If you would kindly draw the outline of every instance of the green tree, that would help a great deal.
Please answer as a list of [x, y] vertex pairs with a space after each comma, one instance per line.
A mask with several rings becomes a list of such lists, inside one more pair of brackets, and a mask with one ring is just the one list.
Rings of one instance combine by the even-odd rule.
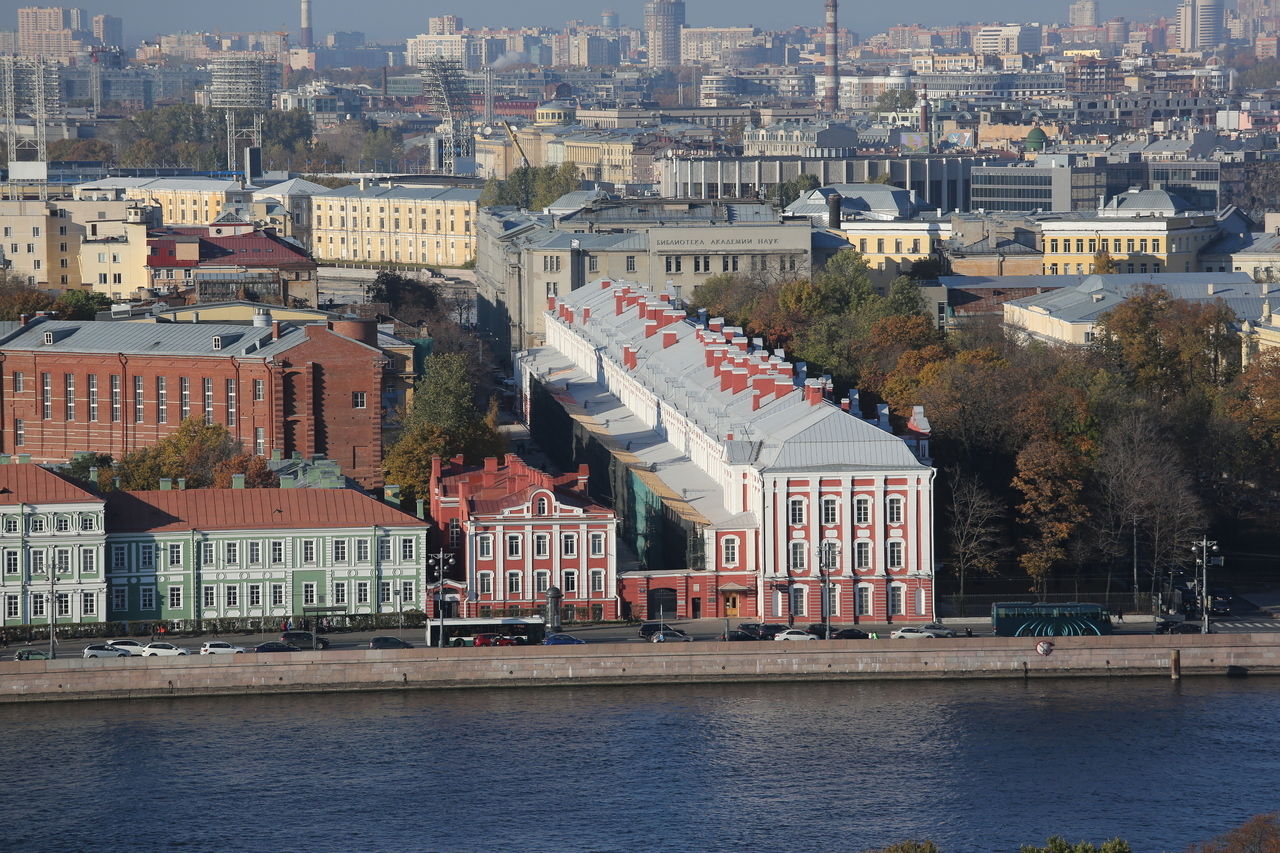
[[888, 89], [877, 95], [875, 110], [882, 112], [899, 112], [912, 109], [917, 104], [917, 95], [913, 89]]
[[0, 272], [0, 320], [9, 321], [18, 321], [22, 315], [32, 316], [37, 312], [51, 309], [54, 301], [52, 297], [30, 286], [15, 275]]
[[867, 851], [867, 853], [940, 853], [939, 849], [933, 841], [919, 841], [911, 840], [896, 843], [882, 849], [871, 851]]
[[212, 485], [214, 472], [219, 464], [231, 459], [240, 449], [222, 424], [206, 424], [202, 416], [192, 416], [183, 421], [174, 432], [154, 445], [127, 453], [120, 459], [116, 472], [123, 489], [132, 490], [157, 489], [161, 478], [185, 479], [187, 488], [205, 488]]
[[1060, 836], [1051, 836], [1044, 847], [1032, 845], [1023, 845], [1018, 853], [1132, 853], [1132, 849], [1126, 841], [1117, 838], [1106, 841], [1100, 846], [1085, 841], [1081, 841], [1073, 845]]
[[765, 196], [780, 208], [784, 208], [793, 203], [803, 194], [818, 188], [822, 185], [817, 176], [807, 173], [802, 173], [793, 178], [787, 179], [774, 186]]
[[113, 465], [113, 458], [108, 454], [87, 452], [78, 454], [66, 464], [59, 468], [59, 472], [67, 476], [105, 491], [112, 489]]
[[98, 312], [110, 308], [112, 300], [104, 294], [92, 291], [78, 290], [68, 290], [58, 295], [50, 310], [54, 311], [60, 319], [91, 320], [95, 318]]

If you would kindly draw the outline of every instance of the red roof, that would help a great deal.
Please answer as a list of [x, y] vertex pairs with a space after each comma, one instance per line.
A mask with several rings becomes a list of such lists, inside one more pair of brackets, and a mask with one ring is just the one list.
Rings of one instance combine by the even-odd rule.
[[148, 241], [150, 251], [146, 264], [153, 268], [204, 266], [225, 266], [231, 264], [247, 267], [315, 266], [315, 262], [303, 252], [283, 240], [259, 232], [250, 234], [219, 236], [199, 235], [199, 262], [176, 260], [171, 251], [178, 241], [172, 238], [153, 236]]
[[115, 532], [176, 532], [193, 530], [343, 528], [380, 526], [393, 527], [426, 527], [426, 522], [352, 489], [196, 489], [117, 492], [108, 495], [106, 527]]
[[27, 463], [11, 463], [0, 466], [0, 505], [14, 506], [20, 503], [33, 504], [45, 504], [102, 501], [97, 495], [38, 465]]

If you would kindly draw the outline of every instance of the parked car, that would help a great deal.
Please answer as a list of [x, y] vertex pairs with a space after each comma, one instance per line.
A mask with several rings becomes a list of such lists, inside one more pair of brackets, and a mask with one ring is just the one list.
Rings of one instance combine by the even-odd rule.
[[37, 660], [46, 660], [51, 659], [51, 655], [47, 649], [27, 648], [16, 651], [13, 657], [14, 661]]
[[831, 638], [841, 640], [860, 640], [869, 638], [868, 633], [855, 628], [847, 628], [838, 631], [833, 634]]
[[665, 623], [653, 621], [655, 622], [646, 622], [642, 624], [638, 632], [638, 636], [643, 639], [651, 639], [652, 635], [659, 631], [675, 632], [683, 634], [684, 632]]
[[779, 624], [743, 623], [738, 626], [738, 630], [744, 631], [752, 635], [759, 640], [772, 640], [777, 633], [788, 629], [788, 626]]
[[924, 625], [918, 625], [906, 626], [891, 633], [890, 637], [894, 639], [911, 638], [952, 638], [956, 637], [955, 631], [937, 623], [929, 623]]
[[254, 647], [253, 651], [257, 653], [292, 652], [300, 651], [300, 649], [290, 644], [276, 641], [269, 641]]
[[1155, 629], [1155, 633], [1160, 634], [1202, 634], [1202, 623], [1198, 621], [1185, 621], [1183, 622], [1160, 623]]
[[135, 640], [127, 639], [111, 640], [106, 643], [118, 649], [125, 651], [134, 656], [141, 656], [144, 645]]
[[321, 637], [310, 631], [284, 631], [281, 636], [280, 641], [294, 646], [299, 649], [322, 650], [330, 647], [330, 642], [327, 638]]
[[496, 633], [481, 633], [474, 636], [473, 645], [477, 647], [484, 646], [492, 646], [497, 645], [496, 640], [503, 636]]
[[758, 637], [752, 634], [742, 630], [730, 630], [727, 634], [723, 633], [716, 638], [721, 641], [758, 641]]
[[777, 632], [772, 639], [775, 641], [804, 641], [817, 640], [818, 638], [812, 634], [798, 629], [788, 629]]
[[824, 625], [820, 623], [816, 623], [807, 626], [804, 630], [819, 639], [830, 639], [834, 638], [834, 634], [839, 630], [838, 626], [830, 625]]
[[547, 635], [543, 642], [543, 645], [573, 645], [586, 644], [586, 641], [565, 633], [555, 633]]
[[527, 644], [527, 640], [523, 636], [505, 635], [499, 635], [493, 640], [492, 645], [497, 646], [515, 646]]
[[400, 649], [415, 648], [412, 644], [397, 637], [391, 636], [378, 636], [372, 638], [369, 642], [369, 649]]
[[199, 653], [203, 655], [222, 654], [239, 654], [247, 651], [242, 647], [236, 646], [228, 642], [222, 641], [210, 641], [202, 644]]
[[108, 658], [131, 657], [130, 652], [117, 648], [112, 645], [103, 643], [89, 645], [85, 647], [82, 654], [83, 658]]
[[651, 634], [649, 638], [650, 642], [658, 643], [667, 642], [691, 642], [692, 638], [683, 632], [668, 628], [668, 629], [656, 631]]
[[167, 642], [154, 642], [143, 647], [142, 652], [142, 656], [170, 656], [189, 655], [190, 651], [185, 648], [179, 647]]

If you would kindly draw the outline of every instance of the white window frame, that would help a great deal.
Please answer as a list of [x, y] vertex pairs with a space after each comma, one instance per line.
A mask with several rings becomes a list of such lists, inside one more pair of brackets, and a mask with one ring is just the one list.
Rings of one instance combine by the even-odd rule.
[[790, 571], [804, 571], [807, 564], [807, 553], [808, 545], [805, 540], [793, 540], [788, 543], [787, 558], [787, 565]]
[[905, 513], [905, 500], [900, 496], [890, 496], [886, 501], [886, 523], [892, 525], [897, 525], [902, 524]]
[[865, 497], [858, 497], [855, 501], [855, 516], [854, 521], [856, 525], [863, 526], [870, 524], [871, 512], [871, 502], [869, 498]]
[[838, 524], [839, 520], [839, 499], [833, 496], [824, 496], [821, 500], [821, 504], [822, 524], [829, 526]]
[[787, 506], [787, 521], [790, 526], [801, 526], [805, 524], [807, 515], [806, 510], [806, 500], [802, 497], [793, 497], [788, 499]]

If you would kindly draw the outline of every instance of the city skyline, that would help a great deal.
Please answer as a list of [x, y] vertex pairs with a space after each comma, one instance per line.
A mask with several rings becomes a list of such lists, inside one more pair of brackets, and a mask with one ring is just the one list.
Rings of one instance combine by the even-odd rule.
[[[408, 0], [369, 0], [358, 12], [330, 0], [313, 0], [312, 11], [316, 36], [335, 31], [362, 30], [371, 41], [393, 43], [427, 31], [428, 16], [455, 14], [472, 27], [535, 26], [561, 27], [566, 21], [579, 19], [596, 24], [603, 9], [617, 9], [622, 26], [640, 28], [643, 24], [643, 3], [622, 4], [571, 0], [515, 10], [495, 0], [479, 0], [465, 6], [425, 8]], [[299, 4], [293, 0], [275, 3], [265, 12], [263, 4], [242, 0], [227, 0], [216, 7], [189, 6], [156, 8], [156, 4], [142, 0], [101, 0], [78, 4], [92, 15], [102, 13], [124, 17], [130, 43], [177, 31], [237, 32], [287, 30], [296, 42], [299, 28]], [[867, 36], [901, 24], [947, 25], [959, 23], [1010, 21], [1008, 5], [997, 0], [975, 0], [964, 7], [962, 16], [953, 5], [937, 0], [907, 0], [891, 9], [876, 8], [867, 13], [850, 3], [840, 9], [840, 26]], [[793, 26], [822, 26], [824, 14], [822, 0], [812, 0], [807, 8], [785, 8], [761, 2], [740, 3], [729, 0], [696, 0], [688, 6], [688, 26], [748, 25], [766, 29], [784, 29]], [[1177, 2], [1157, 3], [1150, 0], [1102, 0], [1099, 12], [1102, 21], [1119, 15], [1134, 20], [1176, 16]], [[1029, 19], [1042, 23], [1067, 22], [1069, 2], [1041, 5]], [[16, 25], [16, 18], [0, 27]]]

